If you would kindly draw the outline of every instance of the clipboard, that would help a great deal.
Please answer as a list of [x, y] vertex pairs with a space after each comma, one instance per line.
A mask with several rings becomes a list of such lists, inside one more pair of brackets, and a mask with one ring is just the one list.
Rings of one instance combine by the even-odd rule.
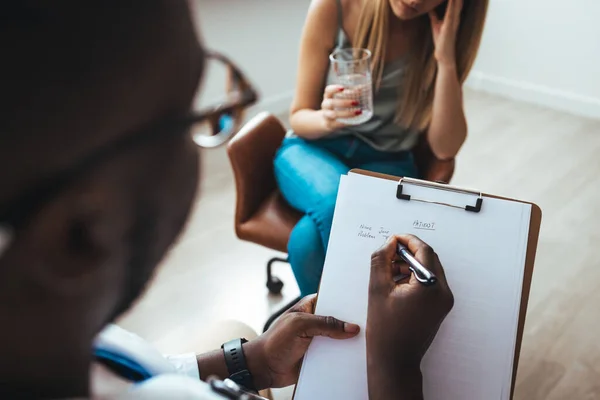
[[[442, 183], [432, 182], [409, 178], [404, 178], [358, 169], [354, 169], [349, 172], [381, 179], [385, 179], [399, 182], [399, 187], [397, 195], [399, 200], [410, 201], [418, 201], [447, 206], [464, 208], [466, 212], [478, 212], [484, 205], [485, 197], [522, 203], [531, 205], [531, 214], [526, 254], [521, 298], [516, 342], [514, 358], [511, 388], [511, 400], [514, 396], [514, 393], [519, 360], [529, 298], [538, 243], [542, 217], [542, 213], [541, 209], [537, 204], [499, 196], [474, 191]], [[403, 181], [406, 184], [413, 184], [434, 189], [455, 191], [461, 193], [479, 194], [475, 205], [467, 205], [462, 206], [435, 202], [426, 199], [402, 198]]]
[[[532, 279], [542, 217], [542, 212], [539, 206], [533, 203], [505, 197], [488, 194], [442, 183], [426, 181], [409, 178], [404, 178], [358, 169], [351, 169], [350, 173], [398, 182], [398, 187], [396, 195], [399, 201], [416, 201], [464, 209], [467, 212], [478, 213], [485, 205], [485, 199], [490, 198], [527, 204], [531, 205], [531, 211], [527, 244], [525, 255], [525, 262], [519, 312], [515, 345], [515, 351], [513, 357], [513, 368], [511, 380], [510, 399], [514, 399], [514, 394], [522, 341]], [[415, 185], [428, 188], [475, 195], [477, 199], [471, 204], [448, 204], [424, 198], [417, 198], [406, 195], [404, 189], [406, 185]], [[292, 397], [296, 399], [296, 387]], [[320, 299], [317, 295], [317, 304]]]

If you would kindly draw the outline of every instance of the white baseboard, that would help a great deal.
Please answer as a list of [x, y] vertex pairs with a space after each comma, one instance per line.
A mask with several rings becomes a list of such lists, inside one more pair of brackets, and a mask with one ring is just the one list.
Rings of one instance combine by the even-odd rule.
[[567, 92], [540, 85], [523, 82], [487, 74], [479, 71], [472, 71], [466, 83], [467, 87], [477, 90], [510, 98], [516, 100], [523, 101], [540, 105], [586, 117], [600, 119], [600, 99]]
[[[559, 90], [540, 85], [505, 78], [484, 73], [480, 71], [472, 71], [465, 85], [472, 89], [506, 97], [514, 100], [523, 101], [590, 118], [600, 119], [600, 99]], [[266, 111], [280, 117], [288, 112], [295, 92], [292, 90], [262, 99], [249, 111], [249, 117], [261, 112]]]

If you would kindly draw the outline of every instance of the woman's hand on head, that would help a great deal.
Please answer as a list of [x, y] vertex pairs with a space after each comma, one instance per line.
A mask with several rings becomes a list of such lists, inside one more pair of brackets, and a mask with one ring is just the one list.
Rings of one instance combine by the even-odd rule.
[[321, 104], [321, 111], [324, 121], [324, 129], [328, 132], [332, 132], [347, 125], [339, 121], [339, 119], [356, 117], [362, 113], [361, 109], [359, 107], [359, 102], [355, 100], [351, 89], [346, 89], [340, 85], [328, 85], [324, 91], [323, 100]]
[[429, 12], [435, 48], [435, 57], [439, 65], [456, 67], [456, 47], [457, 35], [460, 25], [460, 19], [463, 6], [463, 0], [448, 0], [448, 6], [443, 20], [440, 20], [434, 9]]

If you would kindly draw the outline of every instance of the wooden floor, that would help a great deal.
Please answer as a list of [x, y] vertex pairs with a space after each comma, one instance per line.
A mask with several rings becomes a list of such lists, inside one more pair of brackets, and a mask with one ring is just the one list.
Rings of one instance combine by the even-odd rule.
[[517, 382], [515, 398], [525, 400], [600, 399], [600, 237], [600, 122], [579, 118], [545, 109], [469, 92], [467, 99], [467, 111], [470, 124], [470, 137], [459, 158], [459, 166], [454, 182], [479, 188], [486, 191], [533, 201], [542, 207], [543, 218]]
[[[466, 105], [470, 131], [469, 138], [458, 158], [458, 167], [453, 183], [500, 195], [536, 202], [543, 210], [543, 220], [514, 399], [524, 400], [600, 399], [600, 121], [588, 120], [530, 105], [518, 103], [479, 93], [466, 92]], [[157, 343], [164, 351], [175, 348], [182, 329], [225, 319], [240, 319], [258, 330], [272, 309], [298, 294], [290, 270], [284, 266], [280, 275], [286, 283], [283, 298], [270, 298], [264, 286], [264, 263], [274, 252], [236, 240], [233, 231], [234, 190], [230, 168], [223, 150], [203, 153], [205, 166], [201, 198], [185, 234], [165, 262], [147, 295], [120, 323]], [[279, 394], [278, 398], [289, 398], [289, 390]]]

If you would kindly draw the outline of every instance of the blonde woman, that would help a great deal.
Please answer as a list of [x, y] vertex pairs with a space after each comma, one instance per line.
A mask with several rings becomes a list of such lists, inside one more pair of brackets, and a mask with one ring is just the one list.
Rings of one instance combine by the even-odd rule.
[[[462, 85], [473, 63], [479, 46], [489, 0], [312, 0], [302, 35], [296, 92], [291, 109], [291, 133], [284, 141], [275, 158], [275, 171], [280, 190], [290, 204], [305, 214], [293, 231], [288, 244], [289, 258], [302, 294], [315, 292], [319, 282], [330, 232], [339, 179], [352, 168], [360, 168], [394, 175], [415, 177], [419, 175], [410, 151], [421, 135], [425, 135], [434, 154], [440, 159], [454, 158], [467, 136], [467, 126], [463, 108]], [[344, 91], [343, 87], [331, 84], [329, 55], [334, 48], [361, 47], [371, 50], [374, 85], [374, 115], [369, 121], [357, 126], [344, 126], [338, 119], [359, 114], [352, 100], [337, 99], [334, 94]]]

